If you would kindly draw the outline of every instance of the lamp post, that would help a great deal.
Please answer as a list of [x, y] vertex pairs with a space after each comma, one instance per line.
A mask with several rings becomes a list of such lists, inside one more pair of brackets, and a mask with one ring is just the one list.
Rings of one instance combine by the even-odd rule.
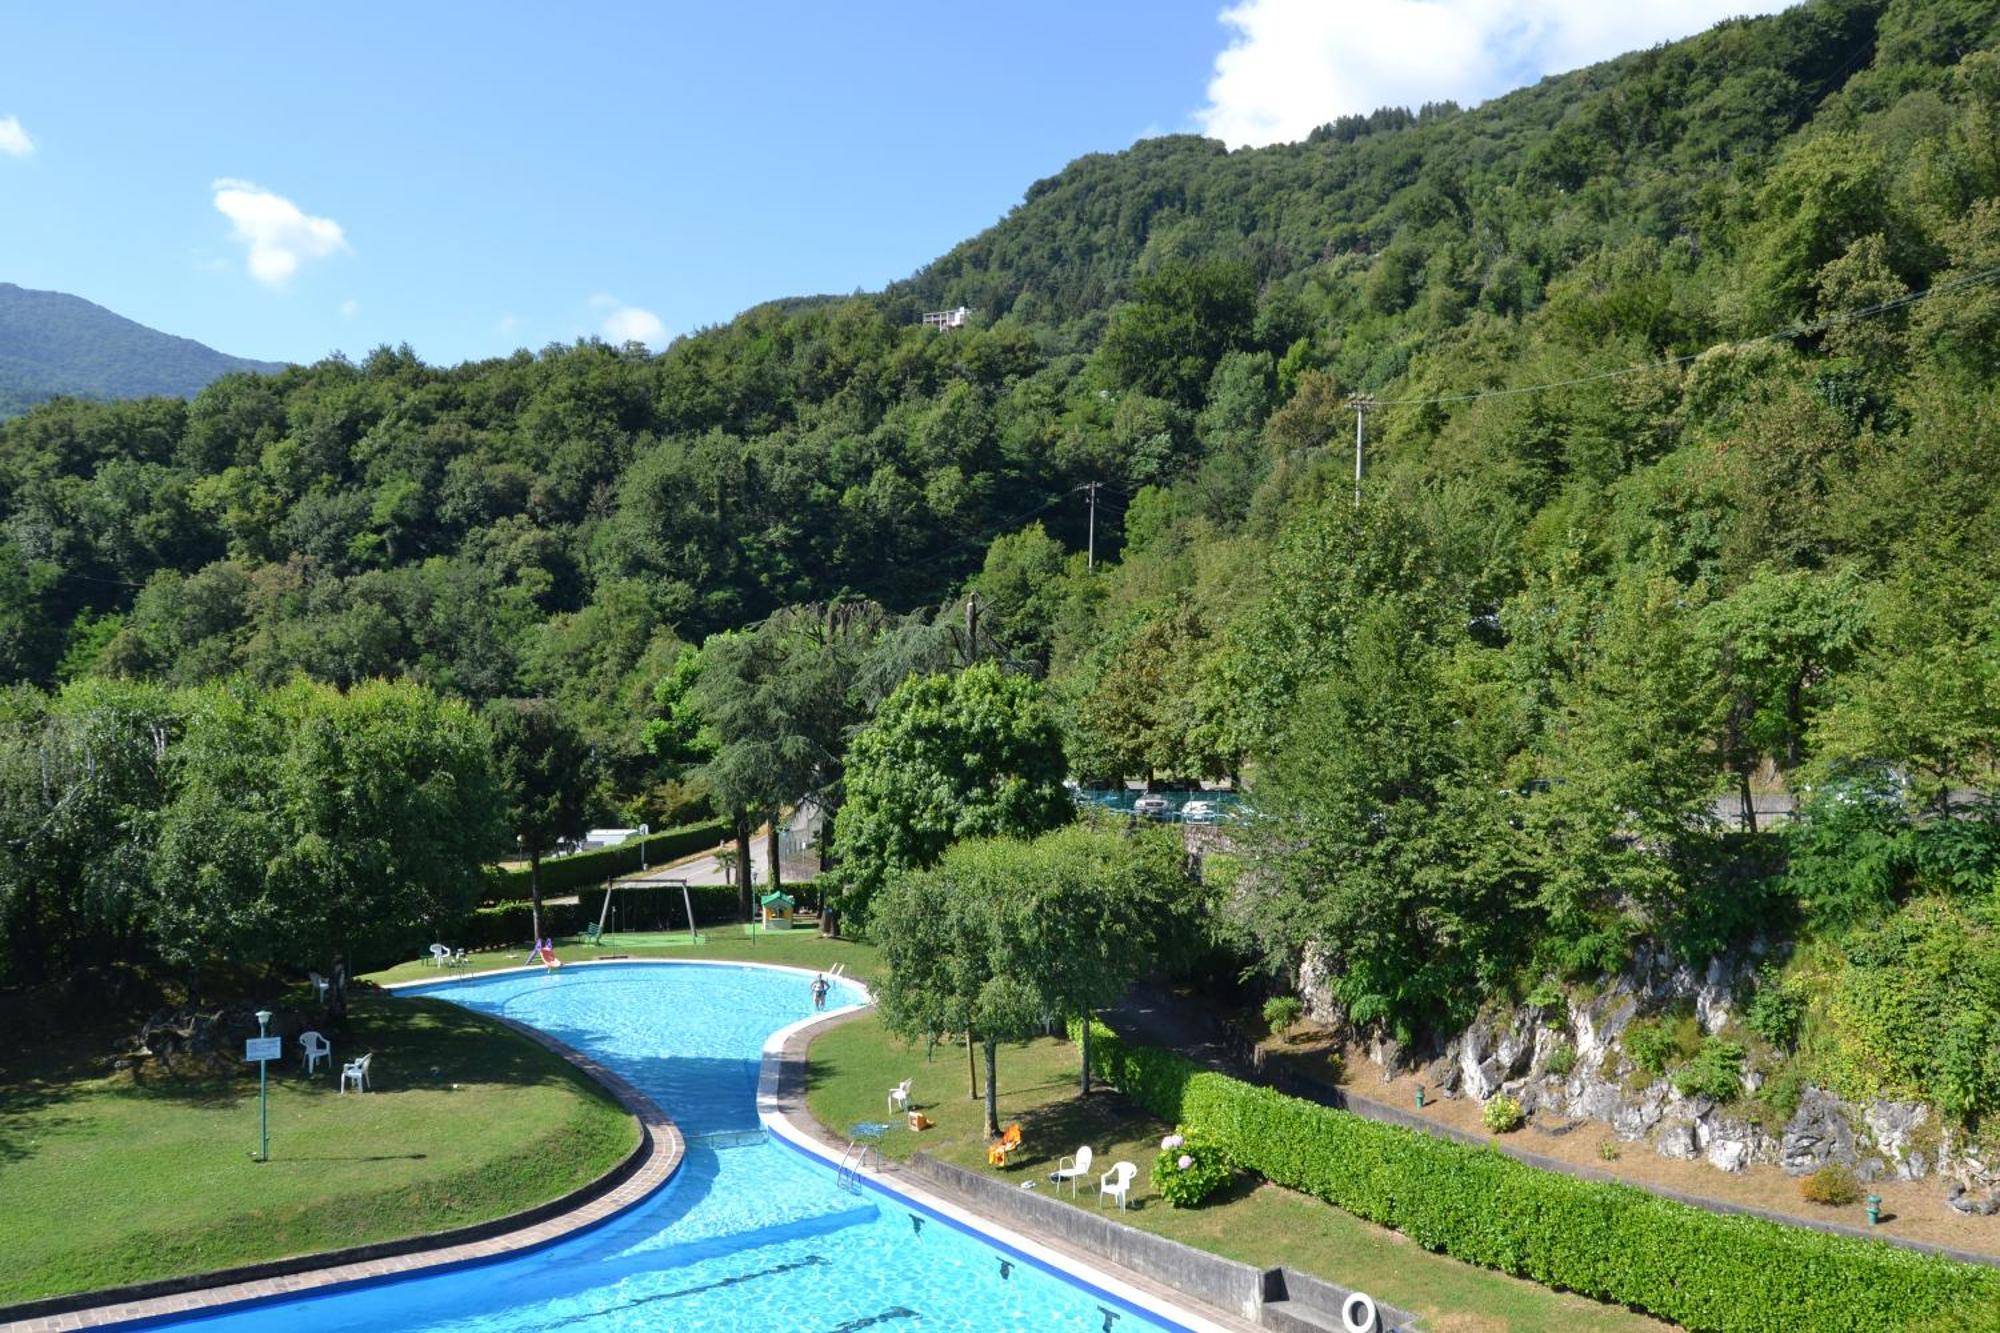
[[641, 870], [643, 874], [647, 867], [647, 853], [646, 840], [650, 834], [649, 824], [643, 822], [639, 827], [639, 831], [641, 859]]
[[[269, 1162], [268, 1116], [268, 1058], [259, 1059], [260, 1077], [260, 1162]], [[255, 1015], [259, 1024], [259, 1037], [263, 1040], [267, 1035], [268, 1024], [273, 1016], [270, 1011], [260, 1009]]]

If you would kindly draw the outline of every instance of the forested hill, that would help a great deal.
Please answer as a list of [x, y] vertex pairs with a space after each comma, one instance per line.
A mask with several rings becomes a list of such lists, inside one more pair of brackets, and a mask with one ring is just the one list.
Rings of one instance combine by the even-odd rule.
[[[45, 685], [92, 674], [166, 679], [411, 676], [470, 698], [547, 694], [584, 723], [632, 801], [650, 780], [644, 721], [682, 646], [797, 603], [857, 594], [901, 611], [939, 604], [978, 573], [994, 644], [1069, 700], [1073, 762], [1090, 771], [1222, 772], [1273, 757], [1298, 693], [1346, 660], [1364, 606], [1402, 608], [1412, 641], [1506, 679], [1585, 669], [1591, 637], [1576, 619], [1641, 571], [1719, 599], [1763, 576], [1888, 580], [1928, 541], [1967, 599], [1993, 589], [1987, 458], [1998, 303], [1986, 287], [1743, 350], [1711, 348], [1976, 276], [2000, 263], [2000, 81], [1993, 5], [1962, 0], [1820, 0], [1545, 82], [1470, 111], [1444, 105], [1340, 120], [1300, 144], [1242, 152], [1179, 136], [1077, 161], [992, 228], [881, 295], [768, 304], [656, 354], [592, 343], [441, 369], [403, 349], [216, 382], [192, 399], [47, 404], [0, 428], [0, 676]], [[1351, 391], [1379, 397], [1369, 504], [1356, 511], [1340, 482]], [[1536, 768], [1554, 701], [1547, 685], [1518, 699], [1520, 732], [1490, 738], [1505, 762]], [[1099, 578], [1071, 578], [1090, 482], [1102, 483]], [[970, 304], [974, 327], [941, 334], [916, 322], [923, 310]], [[1787, 732], [1755, 744], [1804, 755], [1805, 695]], [[1695, 353], [1645, 375], [1592, 378]], [[1533, 596], [1565, 609], [1516, 619]]]
[[0, 418], [19, 413], [38, 402], [64, 395], [104, 400], [159, 395], [189, 398], [222, 375], [237, 371], [276, 372], [282, 365], [221, 354], [197, 342], [155, 331], [78, 297], [58, 292], [33, 290], [0, 281]]

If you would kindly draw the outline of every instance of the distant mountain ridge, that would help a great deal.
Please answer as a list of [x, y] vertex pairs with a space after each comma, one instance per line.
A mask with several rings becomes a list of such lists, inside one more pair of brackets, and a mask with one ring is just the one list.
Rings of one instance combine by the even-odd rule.
[[193, 340], [156, 331], [77, 296], [0, 282], [0, 418], [22, 413], [37, 402], [63, 395], [100, 399], [161, 395], [191, 397], [216, 378], [234, 371], [276, 372], [285, 365], [226, 355]]

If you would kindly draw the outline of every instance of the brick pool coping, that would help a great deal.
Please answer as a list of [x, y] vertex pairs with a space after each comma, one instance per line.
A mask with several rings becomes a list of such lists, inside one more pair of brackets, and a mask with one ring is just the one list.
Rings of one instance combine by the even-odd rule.
[[[49, 1333], [155, 1320], [479, 1263], [540, 1248], [615, 1217], [648, 1198], [671, 1179], [685, 1156], [685, 1139], [671, 1118], [643, 1092], [590, 1056], [541, 1031], [501, 1015], [484, 1015], [561, 1057], [605, 1089], [634, 1117], [642, 1131], [635, 1149], [607, 1173], [554, 1200], [486, 1222], [389, 1241], [267, 1261], [224, 1270], [41, 1299], [0, 1308], [0, 1333]], [[457, 979], [466, 981], [537, 969], [521, 968], [477, 973]], [[390, 991], [438, 984], [432, 979], [384, 985]], [[601, 965], [595, 960], [573, 966]]]

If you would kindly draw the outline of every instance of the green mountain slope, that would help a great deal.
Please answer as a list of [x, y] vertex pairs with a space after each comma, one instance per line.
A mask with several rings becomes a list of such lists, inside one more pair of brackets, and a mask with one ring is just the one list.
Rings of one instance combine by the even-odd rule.
[[189, 398], [220, 376], [235, 371], [277, 371], [281, 365], [225, 355], [192, 340], [157, 332], [76, 296], [0, 283], [0, 417], [19, 413], [35, 403], [57, 396], [109, 399], [161, 395]]

